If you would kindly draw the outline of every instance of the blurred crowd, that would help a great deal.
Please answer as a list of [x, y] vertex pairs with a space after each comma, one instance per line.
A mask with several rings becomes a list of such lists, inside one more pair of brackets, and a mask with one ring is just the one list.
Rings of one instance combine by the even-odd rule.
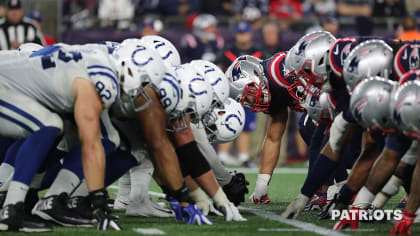
[[[138, 36], [165, 34], [174, 24], [186, 33], [173, 42], [181, 53], [183, 62], [188, 62], [195, 59], [202, 59], [214, 62], [224, 70], [239, 56], [246, 54], [265, 59], [277, 52], [288, 50], [281, 42], [281, 36], [298, 28], [307, 32], [319, 30], [327, 30], [337, 37], [341, 37], [341, 25], [350, 22], [353, 30], [359, 35], [371, 35], [378, 21], [392, 19], [394, 37], [403, 40], [420, 39], [417, 23], [420, 19], [420, 0], [414, 0], [62, 0], [57, 2], [61, 15], [56, 17], [62, 27], [62, 31], [69, 30], [85, 32], [95, 29], [112, 29], [116, 31], [126, 31], [137, 32]], [[245, 129], [233, 147], [232, 143], [219, 146], [219, 155], [224, 162], [230, 164], [238, 164], [248, 167], [256, 166], [250, 157], [258, 157], [268, 120], [266, 115], [247, 112]], [[282, 163], [305, 160], [306, 156], [305, 146], [296, 127], [296, 123], [299, 118], [300, 113], [292, 113], [289, 119], [296, 122], [289, 122], [287, 140], [283, 140], [289, 145], [283, 145], [282, 157], [292, 157]], [[17, 22], [23, 21], [24, 15], [31, 21], [38, 30], [42, 32], [43, 17], [40, 11], [24, 10], [19, 1], [19, 7], [12, 8], [6, 4], [0, 10], [0, 15], [5, 16], [7, 22], [11, 20], [12, 12], [19, 12]], [[55, 37], [43, 34], [43, 44], [50, 45], [56, 42]], [[223, 31], [233, 35], [233, 39], [224, 37]], [[12, 42], [9, 49], [17, 47], [16, 43]], [[45, 0], [32, 2], [40, 3]], [[257, 35], [259, 40], [254, 40]]]

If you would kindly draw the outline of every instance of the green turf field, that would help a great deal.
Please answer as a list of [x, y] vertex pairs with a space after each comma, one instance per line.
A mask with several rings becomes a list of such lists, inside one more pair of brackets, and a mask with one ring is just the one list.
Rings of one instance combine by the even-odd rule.
[[[292, 225], [287, 224], [277, 221], [280, 214], [286, 207], [289, 201], [297, 195], [304, 180], [306, 174], [275, 174], [270, 182], [269, 195], [273, 203], [269, 205], [257, 206], [250, 203], [240, 205], [247, 210], [242, 209], [243, 216], [247, 218], [248, 222], [224, 222], [222, 217], [209, 217], [216, 224], [211, 226], [190, 226], [177, 222], [173, 219], [126, 217], [122, 212], [118, 212], [123, 231], [119, 232], [111, 231], [103, 232], [99, 232], [94, 229], [90, 229], [55, 227], [54, 232], [49, 234], [68, 236], [75, 235], [142, 235], [134, 231], [138, 228], [152, 228], [159, 229], [167, 235], [193, 236], [200, 235], [215, 235], [220, 236], [227, 235], [232, 236], [236, 235], [240, 236], [249, 235], [255, 236], [264, 235], [330, 235], [333, 231], [324, 231], [331, 229], [334, 222], [330, 220], [322, 221], [318, 220], [316, 216], [319, 212], [305, 212], [297, 219], [300, 221], [293, 221]], [[393, 224], [389, 222], [385, 223], [370, 223], [360, 224], [362, 231], [342, 231], [340, 235], [389, 235]], [[249, 187], [250, 191], [254, 189], [256, 174], [245, 174], [250, 183]], [[388, 203], [387, 208], [394, 207], [399, 201], [404, 193], [400, 192], [398, 196], [394, 198]], [[410, 228], [414, 236], [420, 234], [420, 224], [416, 224]], [[0, 235], [18, 235], [23, 233], [18, 233], [2, 232]], [[154, 183], [150, 189], [157, 192], [160, 190]], [[114, 197], [116, 193], [116, 189], [109, 189], [110, 195]], [[317, 233], [313, 232], [313, 226], [318, 227], [321, 233]], [[297, 227], [293, 226], [294, 222], [300, 225]], [[305, 222], [311, 225], [301, 225]]]

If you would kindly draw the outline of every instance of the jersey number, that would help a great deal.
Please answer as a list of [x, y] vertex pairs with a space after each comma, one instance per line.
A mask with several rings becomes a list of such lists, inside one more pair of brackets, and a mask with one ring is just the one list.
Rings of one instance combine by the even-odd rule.
[[161, 88], [159, 91], [159, 96], [162, 104], [164, 108], [165, 109], [170, 106], [171, 106], [172, 102], [170, 98], [168, 96], [167, 98], [167, 93], [165, 89]]
[[31, 57], [36, 56], [40, 56], [41, 58], [42, 65], [43, 69], [46, 69], [51, 68], [57, 66], [52, 58], [52, 54], [56, 51], [58, 51], [58, 59], [63, 61], [66, 63], [72, 60], [76, 62], [83, 58], [80, 52], [74, 51], [65, 52], [58, 46], [47, 46], [31, 55]]
[[110, 90], [106, 89], [105, 90], [105, 86], [102, 82], [98, 81], [95, 85], [99, 95], [101, 97], [101, 101], [107, 100], [111, 99], [112, 94]]

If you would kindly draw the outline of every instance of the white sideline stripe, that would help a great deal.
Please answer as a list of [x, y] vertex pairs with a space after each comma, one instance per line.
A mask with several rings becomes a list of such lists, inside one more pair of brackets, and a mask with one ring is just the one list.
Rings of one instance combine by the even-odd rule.
[[[276, 168], [274, 171], [275, 174], [306, 174], [308, 173], [308, 169], [306, 168]], [[249, 174], [256, 174], [260, 171], [259, 170], [258, 168], [226, 168], [227, 170], [231, 172], [235, 171], [244, 173]]]
[[[305, 232], [311, 231], [305, 229], [291, 228], [258, 228], [257, 232], [258, 231], [263, 232]], [[374, 229], [359, 229], [355, 230], [351, 229], [345, 229], [341, 231], [354, 232], [372, 232], [377, 231]]]
[[137, 233], [148, 235], [164, 235], [167, 234], [163, 231], [159, 229], [155, 228], [133, 228], [133, 231]]
[[309, 231], [311, 231], [318, 234], [328, 236], [346, 236], [348, 235], [336, 231], [317, 226], [311, 223], [304, 222], [296, 220], [288, 219], [281, 218], [280, 216], [272, 212], [258, 209], [247, 208], [243, 207], [239, 207], [239, 209], [247, 211], [252, 213], [255, 215], [271, 220], [276, 221], [296, 227], [302, 230]]

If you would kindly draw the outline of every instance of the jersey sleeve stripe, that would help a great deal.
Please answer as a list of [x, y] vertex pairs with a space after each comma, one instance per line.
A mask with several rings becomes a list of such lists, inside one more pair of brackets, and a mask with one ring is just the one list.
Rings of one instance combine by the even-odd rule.
[[88, 69], [104, 69], [110, 72], [116, 77], [117, 77], [115, 71], [108, 67], [99, 65], [95, 65], [91, 66], [88, 66]]
[[282, 56], [283, 55], [279, 55], [270, 62], [269, 69], [269, 77], [278, 87], [282, 87], [287, 88], [288, 83], [283, 79], [281, 77], [279, 66]]

